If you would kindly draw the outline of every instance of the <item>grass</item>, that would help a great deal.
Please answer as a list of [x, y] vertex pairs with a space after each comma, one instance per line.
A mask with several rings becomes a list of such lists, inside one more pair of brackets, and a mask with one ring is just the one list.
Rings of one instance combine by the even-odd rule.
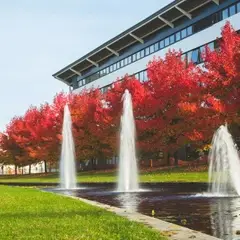
[[0, 186], [0, 194], [1, 198], [0, 205], [0, 239], [9, 240], [15, 239], [16, 240], [56, 240], [111, 240], [144, 240], [148, 239], [163, 240], [167, 240], [160, 233], [141, 224], [131, 221], [107, 211], [87, 204], [77, 200], [68, 198], [51, 193], [43, 192], [33, 188], [25, 188]]
[[[145, 171], [140, 174], [140, 181], [143, 182], [208, 182], [208, 174], [205, 168], [201, 169], [195, 169], [175, 168], [177, 169], [165, 170]], [[47, 175], [26, 175], [12, 176], [14, 175], [8, 176], [0, 176], [0, 182], [27, 182], [55, 183], [59, 181], [57, 174], [49, 174]], [[78, 174], [78, 181], [83, 183], [92, 182], [90, 183], [96, 182], [100, 183], [101, 182], [116, 182], [117, 178], [116, 179], [117, 172], [83, 172]]]

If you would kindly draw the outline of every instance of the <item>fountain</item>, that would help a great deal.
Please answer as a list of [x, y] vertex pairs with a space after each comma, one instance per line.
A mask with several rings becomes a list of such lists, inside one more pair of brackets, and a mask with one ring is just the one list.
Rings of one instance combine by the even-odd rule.
[[75, 149], [73, 137], [72, 132], [72, 125], [71, 116], [68, 105], [65, 105], [64, 110], [64, 117], [63, 121], [62, 138], [63, 136], [62, 143], [61, 155], [60, 164], [60, 187], [63, 189], [73, 189], [77, 188], [76, 174], [75, 163]]
[[139, 203], [141, 200], [141, 199], [138, 194], [140, 193], [136, 192], [124, 192], [126, 193], [121, 193], [115, 198], [119, 203], [120, 206], [129, 212], [137, 212]]
[[138, 179], [138, 174], [137, 163], [135, 143], [135, 125], [132, 106], [132, 100], [131, 95], [127, 89], [122, 97], [123, 103], [123, 113], [121, 119], [120, 147], [119, 169], [118, 184], [118, 192], [133, 192], [139, 190]]
[[209, 155], [209, 159], [210, 163], [209, 168], [209, 191], [211, 194], [219, 196], [219, 195], [228, 196], [234, 194], [240, 195], [240, 161], [237, 149], [232, 138], [232, 137], [227, 128], [227, 126], [220, 126], [218, 130], [214, 134], [212, 142], [212, 148]]

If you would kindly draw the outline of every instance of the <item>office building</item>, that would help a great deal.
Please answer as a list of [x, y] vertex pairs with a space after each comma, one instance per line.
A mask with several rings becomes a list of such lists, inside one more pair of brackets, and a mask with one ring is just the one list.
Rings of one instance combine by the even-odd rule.
[[106, 42], [97, 48], [83, 56], [74, 62], [68, 65], [53, 75], [55, 78], [67, 84], [73, 92], [77, 93], [83, 89], [98, 88], [105, 92], [117, 78], [122, 78], [125, 74], [134, 75], [141, 81], [147, 80], [146, 67], [148, 63], [155, 56], [159, 56], [163, 57], [170, 49], [181, 50], [186, 61], [192, 61], [197, 64], [202, 63], [201, 54], [206, 44], [213, 50], [215, 46], [216, 38], [220, 36], [221, 32], [221, 28], [225, 25], [226, 21], [230, 21], [236, 31], [240, 29], [240, 0], [176, 0], [140, 22]]

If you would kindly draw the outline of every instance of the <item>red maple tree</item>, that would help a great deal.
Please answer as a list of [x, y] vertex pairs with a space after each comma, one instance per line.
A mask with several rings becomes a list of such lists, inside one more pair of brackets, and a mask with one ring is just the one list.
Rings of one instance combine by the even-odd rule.
[[205, 93], [215, 99], [221, 109], [221, 114], [222, 122], [227, 121], [228, 123], [237, 122], [239, 123], [240, 113], [240, 47], [240, 36], [232, 27], [228, 21], [227, 24], [223, 27], [221, 37], [222, 38], [217, 40], [218, 46], [218, 50], [211, 52], [206, 50], [205, 59], [205, 68], [208, 70], [205, 72], [206, 82]]
[[194, 117], [199, 107], [199, 100], [198, 96], [200, 92], [201, 70], [193, 64], [186, 66], [185, 62], [181, 60], [181, 53], [173, 51], [167, 53], [165, 58], [158, 58], [149, 63], [148, 70], [148, 76], [149, 80], [145, 83], [148, 90], [148, 94], [145, 102], [142, 107], [143, 111], [142, 123], [141, 125], [143, 129], [142, 144], [147, 153], [164, 151], [172, 154], [177, 150], [189, 142], [189, 134], [198, 134], [194, 126]]

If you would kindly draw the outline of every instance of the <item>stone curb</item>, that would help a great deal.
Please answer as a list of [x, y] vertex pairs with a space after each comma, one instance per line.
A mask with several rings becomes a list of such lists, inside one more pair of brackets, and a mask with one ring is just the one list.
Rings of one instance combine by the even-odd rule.
[[130, 220], [145, 224], [146, 225], [161, 232], [162, 234], [166, 236], [171, 240], [185, 240], [189, 239], [202, 240], [220, 240], [220, 239], [200, 232], [193, 230], [174, 224], [155, 218], [138, 213], [129, 211], [122, 208], [114, 207], [109, 205], [86, 199], [72, 196], [68, 195], [60, 194], [63, 196], [75, 199], [91, 205], [99, 207], [111, 212], [126, 218]]

